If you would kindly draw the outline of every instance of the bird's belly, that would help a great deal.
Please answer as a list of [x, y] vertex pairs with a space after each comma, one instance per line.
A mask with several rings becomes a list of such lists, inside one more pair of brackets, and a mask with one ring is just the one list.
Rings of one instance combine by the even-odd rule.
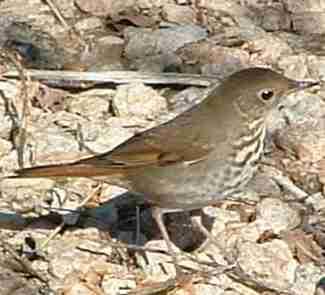
[[209, 155], [209, 157], [199, 162], [192, 164], [181, 163], [164, 167], [158, 167], [146, 168], [143, 172], [138, 174], [131, 179], [133, 188], [138, 192], [143, 194], [148, 201], [153, 203], [157, 206], [172, 209], [187, 209], [189, 210], [211, 205], [232, 195], [243, 190], [248, 182], [254, 175], [257, 169], [257, 163], [262, 153], [264, 136], [261, 136], [247, 148], [238, 150], [231, 150], [230, 148], [228, 153], [224, 153], [222, 158], [217, 152]]
[[[132, 180], [134, 190], [143, 194], [148, 201], [160, 207], [174, 209], [180, 209], [191, 210], [214, 204], [230, 195], [242, 186], [246, 179], [238, 180], [243, 177], [241, 169], [230, 169], [228, 164], [223, 160], [218, 161], [211, 161], [184, 166], [186, 164], [179, 164], [172, 167], [159, 167], [150, 169], [149, 174], [147, 169], [144, 174], [140, 173]], [[245, 174], [247, 176], [254, 173], [253, 169], [246, 168]]]

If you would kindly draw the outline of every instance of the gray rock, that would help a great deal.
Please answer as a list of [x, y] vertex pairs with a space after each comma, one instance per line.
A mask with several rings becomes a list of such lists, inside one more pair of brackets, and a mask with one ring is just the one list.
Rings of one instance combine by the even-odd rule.
[[296, 155], [299, 160], [308, 163], [314, 163], [321, 160], [325, 155], [325, 144], [324, 127], [325, 122], [324, 118], [325, 112], [325, 102], [317, 95], [304, 92], [300, 92], [290, 96], [283, 104], [284, 108], [280, 112], [280, 117], [277, 121], [277, 123], [270, 127], [270, 131], [274, 133], [274, 139], [278, 146]]
[[305, 13], [301, 13], [293, 14], [292, 17], [293, 27], [295, 31], [300, 33], [303, 34], [321, 34], [325, 33], [325, 12], [303, 12]]
[[0, 159], [4, 157], [5, 155], [9, 154], [9, 153], [12, 149], [12, 143], [9, 141], [5, 140], [0, 137]]
[[108, 100], [103, 98], [92, 96], [88, 96], [84, 95], [82, 96], [78, 96], [71, 99], [68, 105], [68, 111], [90, 120], [99, 119], [103, 118], [104, 119], [108, 117], [109, 115], [109, 107], [110, 105]]
[[189, 87], [189, 88], [179, 92], [172, 96], [167, 98], [169, 110], [171, 112], [180, 113], [185, 111], [185, 110], [198, 103], [202, 100], [202, 95], [204, 94], [204, 90], [193, 87]]
[[278, 234], [282, 231], [290, 230], [296, 228], [301, 222], [301, 218], [299, 212], [290, 207], [287, 203], [285, 203], [278, 199], [266, 198], [259, 203], [257, 207], [257, 219], [262, 219], [269, 224], [270, 228], [274, 234]]
[[50, 179], [33, 179], [6, 179], [1, 181], [1, 190], [4, 201], [2, 206], [9, 209], [14, 212], [28, 216], [37, 216], [49, 213], [48, 212], [48, 202], [51, 198], [48, 193], [54, 186], [55, 182]]
[[196, 20], [196, 16], [194, 11], [191, 7], [187, 6], [182, 6], [174, 4], [165, 4], [162, 9], [163, 16], [166, 21], [179, 24], [194, 24]]
[[166, 112], [167, 112], [167, 104], [165, 99], [161, 96], [153, 89], [142, 84], [136, 84], [122, 85], [118, 87], [117, 92], [112, 101], [112, 105], [117, 116], [122, 117], [130, 117], [134, 116], [148, 120], [152, 120], [160, 114]]
[[290, 55], [281, 57], [278, 62], [278, 67], [284, 71], [284, 75], [285, 75], [290, 78], [295, 79], [297, 80], [302, 79], [309, 77], [309, 72], [310, 74], [308, 62], [310, 56], [306, 54], [300, 54], [298, 55]]
[[254, 40], [247, 42], [243, 47], [250, 52], [250, 62], [255, 65], [276, 64], [278, 60], [279, 60], [281, 56], [287, 56], [293, 52], [287, 42], [283, 38], [279, 38], [271, 34], [267, 34], [261, 38], [257, 38]]
[[[134, 130], [131, 128], [127, 128], [127, 126], [132, 124], [132, 120], [130, 120], [123, 118], [112, 117], [104, 121], [105, 122], [97, 120], [98, 121], [84, 122], [81, 126], [81, 132], [83, 137], [84, 145], [95, 153], [99, 153], [104, 152], [110, 150], [130, 137], [134, 134]], [[135, 126], [140, 121], [134, 121]]]
[[[1, 283], [0, 288], [0, 294], [24, 295], [28, 295], [39, 294], [40, 290], [35, 286], [26, 280], [20, 277], [17, 272], [16, 272], [2, 266], [0, 268], [0, 279]], [[2, 265], [5, 262], [1, 262]]]
[[[90, 15], [102, 16], [106, 16], [111, 12], [113, 4], [114, 1], [104, 1], [100, 0], [94, 1], [76, 0], [75, 3], [78, 8], [83, 11], [92, 14]], [[122, 1], [117, 1], [120, 2]]]
[[291, 22], [290, 15], [284, 5], [282, 1], [270, 0], [272, 1], [263, 1], [250, 0], [246, 1], [241, 1], [242, 5], [250, 9], [249, 15], [253, 20], [267, 31], [271, 31], [288, 30], [290, 29]]
[[159, 68], [162, 71], [169, 67], [177, 67], [179, 62], [175, 57], [174, 52], [179, 48], [185, 45], [185, 44], [198, 41], [207, 37], [207, 31], [199, 26], [189, 25], [185, 26], [177, 26], [170, 28], [165, 28], [157, 30], [128, 28], [124, 30], [124, 35], [127, 42], [125, 49], [125, 56], [132, 62], [133, 68], [135, 67], [148, 70], [148, 67], [144, 67], [142, 64], [147, 65], [148, 63], [147, 59], [152, 58], [151, 65], [152, 68], [156, 64]]
[[309, 198], [305, 201], [307, 202], [313, 206], [313, 208], [316, 212], [320, 212], [325, 211], [325, 199], [322, 193], [319, 192], [319, 193], [314, 194], [308, 197]]
[[322, 122], [322, 117], [325, 111], [325, 105], [321, 98], [317, 95], [301, 91], [290, 95], [282, 102], [283, 107], [280, 111], [276, 111], [271, 114], [267, 121], [268, 131], [272, 134], [279, 131], [282, 135], [284, 128], [293, 130], [299, 125], [304, 125], [308, 124], [311, 128], [312, 125], [316, 126]]
[[291, 252], [287, 244], [280, 240], [272, 240], [272, 241], [261, 244], [245, 241], [240, 242], [237, 246], [238, 254], [238, 258], [237, 262], [240, 268], [250, 279], [258, 284], [271, 288], [280, 292], [285, 290], [289, 290], [295, 278], [295, 273], [298, 263], [294, 260]]
[[128, 294], [129, 289], [133, 289], [136, 287], [136, 283], [132, 278], [128, 279], [124, 278], [113, 278], [113, 277], [109, 275], [105, 275], [101, 284], [105, 294], [115, 295], [119, 295]]
[[246, 50], [235, 48], [230, 48], [216, 45], [210, 41], [203, 41], [186, 45], [177, 51], [177, 55], [181, 58], [182, 62], [189, 68], [192, 66], [194, 72], [195, 68], [200, 68], [200, 73], [206, 75], [210, 75], [218, 77], [219, 79], [223, 79], [235, 72], [241, 69], [245, 68], [249, 66], [249, 55]]
[[89, 17], [91, 18], [87, 18], [80, 21], [75, 24], [75, 27], [78, 31], [82, 31], [93, 30], [101, 28], [103, 25], [101, 19], [97, 17]]
[[283, 2], [287, 8], [288, 11], [292, 13], [300, 13], [310, 11], [319, 11], [317, 12], [325, 11], [325, 4], [323, 1], [305, 0], [284, 0]]
[[316, 295], [315, 290], [316, 292], [316, 286], [319, 281], [324, 275], [324, 273], [319, 267], [312, 263], [311, 263], [304, 265], [300, 265], [296, 268], [295, 275], [295, 281], [291, 288], [290, 289], [290, 294], [296, 295], [309, 294], [314, 294]]
[[[204, 11], [203, 20], [204, 26], [208, 28], [209, 32], [221, 37], [217, 37], [222, 43], [219, 45], [240, 45], [247, 41], [262, 37], [266, 33], [263, 29], [257, 26], [254, 21], [250, 16], [251, 12], [248, 8], [233, 1], [200, 1], [200, 8]], [[222, 39], [226, 39], [223, 42]]]
[[185, 26], [176, 26], [171, 28], [161, 29], [154, 31], [147, 29], [141, 29], [129, 28], [124, 31], [124, 35], [128, 42], [125, 51], [126, 56], [131, 59], [136, 58], [153, 55], [159, 54], [167, 54], [175, 51], [179, 48], [185, 44], [197, 41], [207, 37], [207, 33], [206, 30], [198, 26], [190, 25]]
[[69, 152], [72, 155], [78, 153], [79, 147], [75, 137], [56, 126], [50, 125], [44, 128], [36, 125], [30, 127], [30, 134], [32, 136], [28, 138], [27, 141], [30, 146], [34, 157], [35, 163], [44, 164], [45, 160], [50, 162], [58, 160], [58, 154], [62, 154], [61, 160], [68, 156]]
[[[169, 254], [165, 254], [157, 252], [147, 251], [144, 258], [140, 253], [136, 254], [137, 256], [137, 262], [149, 278], [155, 281], [162, 281], [167, 279], [173, 276], [176, 272], [175, 267], [172, 262], [172, 260]], [[150, 241], [145, 244], [146, 247], [150, 248], [163, 250], [167, 252], [167, 246], [164, 240], [156, 240], [154, 241]], [[173, 246], [178, 253], [180, 251], [174, 246]]]
[[297, 32], [304, 34], [317, 34], [317, 33], [321, 34], [325, 32], [325, 6], [323, 1], [317, 1], [309, 0], [305, 1], [301, 0], [296, 1], [292, 0], [285, 0], [284, 4], [289, 12], [291, 13], [292, 23], [293, 29]]
[[[95, 40], [96, 43], [92, 49], [88, 62], [89, 66], [89, 70], [96, 71], [122, 70], [125, 68], [123, 58], [124, 43], [125, 41], [121, 38], [111, 35], [107, 35], [109, 36], [104, 36]], [[109, 89], [105, 90], [109, 92], [113, 90]], [[100, 89], [95, 89], [93, 90], [97, 91]]]
[[214, 46], [211, 50], [207, 63], [203, 63], [201, 70], [202, 74], [207, 75], [214, 75], [222, 79], [223, 79], [235, 72], [241, 69], [248, 67], [249, 61], [249, 56], [246, 51], [240, 49], [234, 48], [232, 49], [224, 47]]

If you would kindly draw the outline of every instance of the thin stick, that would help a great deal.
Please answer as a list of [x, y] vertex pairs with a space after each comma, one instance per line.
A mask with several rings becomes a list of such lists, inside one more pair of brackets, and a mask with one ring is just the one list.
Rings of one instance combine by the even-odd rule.
[[[108, 83], [123, 84], [128, 83], [141, 82], [145, 84], [170, 84], [187, 85], [200, 86], [207, 87], [218, 82], [218, 77], [186, 74], [166, 73], [158, 73], [127, 71], [114, 71], [92, 72], [61, 71], [31, 70], [25, 71], [31, 79], [46, 81], [46, 80], [72, 81], [85, 82]], [[17, 71], [10, 71], [2, 74], [3, 77], [12, 78], [18, 78], [19, 76]]]
[[42, 251], [48, 244], [62, 229], [65, 225], [65, 224], [64, 220], [60, 225], [55, 228], [46, 239], [40, 246], [38, 250], [37, 248], [38, 251]]
[[64, 27], [70, 32], [73, 32], [77, 38], [78, 42], [86, 48], [87, 46], [84, 41], [81, 37], [79, 33], [80, 32], [77, 32], [74, 26], [70, 26], [66, 21], [63, 15], [60, 11], [59, 7], [55, 4], [53, 0], [42, 0], [48, 5], [55, 16], [62, 25]]
[[44, 1], [50, 8], [55, 16], [64, 27], [69, 30], [71, 28], [65, 20], [62, 14], [56, 6], [52, 1], [53, 0], [44, 0]]
[[[40, 245], [39, 250], [43, 250], [48, 244], [62, 229], [66, 224], [66, 222], [67, 221], [63, 220], [60, 225], [56, 227], [42, 244]], [[80, 203], [74, 211], [76, 213], [81, 213], [77, 210], [83, 207], [86, 203], [96, 195], [101, 188], [99, 185], [98, 187], [96, 187], [94, 191], [90, 194], [83, 200]]]
[[28, 89], [27, 84], [30, 80], [24, 69], [22, 65], [18, 60], [15, 55], [7, 51], [2, 51], [1, 54], [2, 56], [12, 62], [17, 70], [17, 78], [19, 78], [21, 82], [21, 88], [18, 94], [19, 95], [19, 99], [23, 101], [21, 116], [18, 123], [19, 124], [18, 128], [17, 141], [19, 142], [13, 142], [17, 150], [18, 158], [18, 164], [20, 168], [23, 168], [24, 153], [24, 149], [26, 140], [26, 134], [27, 122], [26, 118], [28, 111]]
[[1, 244], [4, 249], [19, 263], [24, 271], [25, 272], [37, 278], [44, 283], [48, 284], [48, 280], [42, 275], [32, 268], [31, 264], [26, 258], [19, 256], [9, 243], [2, 241], [1, 240]]

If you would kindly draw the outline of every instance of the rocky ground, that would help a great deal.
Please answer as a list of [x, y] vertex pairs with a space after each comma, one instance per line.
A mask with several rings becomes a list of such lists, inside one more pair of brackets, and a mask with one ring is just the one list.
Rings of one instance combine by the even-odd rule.
[[[269, 67], [293, 79], [323, 80], [325, 73], [325, 3], [315, 0], [233, 0], [215, 1], [165, 0], [77, 0], [73, 1], [3, 0], [0, 4], [0, 162], [2, 177], [12, 174], [14, 169], [40, 164], [65, 162], [109, 150], [136, 133], [166, 121], [201, 100], [211, 82], [218, 83], [225, 77], [239, 69], [256, 66]], [[296, 295], [325, 294], [324, 270], [325, 152], [325, 93], [322, 84], [307, 91], [290, 95], [281, 111], [274, 112], [268, 122], [267, 148], [258, 173], [241, 199], [223, 201], [219, 206], [204, 208], [201, 213], [206, 226], [217, 238], [215, 244], [206, 244], [198, 230], [189, 226], [189, 213], [168, 214], [166, 220], [172, 239], [180, 253], [182, 266], [191, 274], [189, 281], [173, 282], [175, 270], [156, 225], [150, 215], [150, 206], [140, 197], [99, 181], [81, 178], [60, 180], [46, 179], [5, 180], [1, 181], [0, 214], [0, 294], [111, 294], [198, 294], [253, 295], [289, 294]], [[39, 71], [37, 80], [28, 69], [47, 70], [71, 70], [77, 72], [122, 71], [122, 78], [104, 83], [63, 79], [45, 79], [47, 73]], [[116, 245], [137, 245], [149, 248], [144, 253]], [[19, 75], [9, 77], [6, 73], [14, 69]], [[181, 73], [191, 75], [181, 81]], [[137, 71], [138, 76], [124, 71]], [[164, 73], [174, 73], [168, 79]], [[141, 72], [153, 72], [146, 76]]]

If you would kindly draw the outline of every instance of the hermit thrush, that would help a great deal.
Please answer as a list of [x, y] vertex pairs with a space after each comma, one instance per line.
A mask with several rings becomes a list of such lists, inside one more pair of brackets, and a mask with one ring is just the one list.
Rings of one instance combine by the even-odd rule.
[[167, 244], [174, 261], [177, 261], [169, 237], [163, 222], [162, 215], [166, 212], [197, 209], [217, 202], [242, 190], [255, 173], [258, 161], [263, 151], [263, 143], [265, 136], [265, 120], [270, 111], [281, 103], [282, 97], [292, 91], [313, 86], [316, 82], [294, 81], [268, 69], [258, 68], [251, 68], [242, 70], [228, 77], [221, 85], [214, 88], [202, 102], [170, 121], [166, 123], [136, 135], [109, 152], [67, 164], [33, 167], [16, 171], [18, 177], [57, 177], [62, 176], [83, 177], [106, 176], [108, 182], [122, 186], [136, 192], [144, 194], [145, 198], [153, 205], [153, 215]]

